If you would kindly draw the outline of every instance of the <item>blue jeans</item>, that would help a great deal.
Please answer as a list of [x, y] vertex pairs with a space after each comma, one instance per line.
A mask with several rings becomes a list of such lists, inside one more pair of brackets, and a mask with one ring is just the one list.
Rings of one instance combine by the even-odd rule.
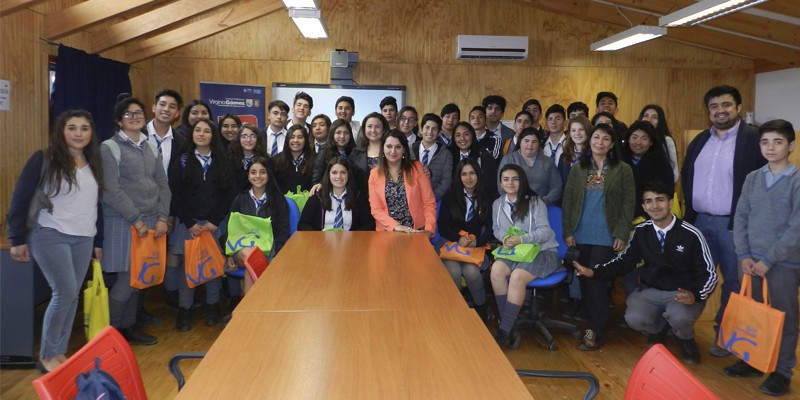
[[721, 300], [720, 307], [715, 317], [715, 330], [718, 331], [724, 312], [731, 294], [740, 290], [739, 269], [733, 239], [733, 232], [727, 228], [731, 217], [725, 216], [716, 216], [700, 213], [697, 217], [695, 225], [702, 233], [709, 247], [713, 261], [718, 265], [723, 279], [721, 287]]
[[78, 304], [80, 289], [88, 270], [93, 248], [93, 238], [64, 234], [54, 229], [37, 226], [30, 235], [30, 250], [34, 259], [39, 266], [52, 290], [52, 296], [44, 316], [40, 353], [40, 358], [47, 359], [66, 353]]

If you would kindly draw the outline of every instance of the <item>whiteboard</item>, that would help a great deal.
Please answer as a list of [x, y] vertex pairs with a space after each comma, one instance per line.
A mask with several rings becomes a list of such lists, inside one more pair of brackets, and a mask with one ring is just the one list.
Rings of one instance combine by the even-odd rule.
[[380, 112], [380, 101], [387, 96], [393, 96], [397, 100], [398, 110], [405, 105], [405, 98], [406, 86], [345, 85], [316, 84], [300, 83], [272, 83], [272, 100], [283, 100], [291, 109], [296, 93], [302, 91], [307, 93], [312, 97], [314, 105], [308, 120], [319, 114], [324, 114], [330, 117], [332, 121], [336, 119], [335, 110], [336, 100], [342, 96], [348, 96], [353, 98], [355, 103], [355, 109], [353, 120], [361, 123], [364, 117], [371, 112]]

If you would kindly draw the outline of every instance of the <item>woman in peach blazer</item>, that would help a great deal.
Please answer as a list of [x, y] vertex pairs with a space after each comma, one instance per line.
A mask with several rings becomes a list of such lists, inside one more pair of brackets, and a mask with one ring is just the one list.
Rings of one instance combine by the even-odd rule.
[[379, 163], [378, 167], [371, 170], [369, 180], [369, 196], [372, 214], [376, 221], [376, 231], [424, 232], [429, 238], [433, 236], [436, 226], [436, 202], [429, 179], [422, 171], [422, 165], [417, 161], [412, 161], [407, 140], [403, 134], [394, 130], [387, 133], [382, 140]]

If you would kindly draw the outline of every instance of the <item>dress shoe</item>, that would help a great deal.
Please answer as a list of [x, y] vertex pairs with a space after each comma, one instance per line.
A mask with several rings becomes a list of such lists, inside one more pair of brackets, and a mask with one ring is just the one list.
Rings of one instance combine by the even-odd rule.
[[677, 339], [680, 349], [680, 355], [683, 361], [687, 364], [699, 364], [700, 362], [701, 356], [696, 343], [694, 339]]
[[190, 331], [192, 328], [192, 314], [191, 309], [183, 308], [179, 308], [177, 317], [176, 322], [176, 330], [183, 332]]
[[498, 346], [502, 348], [508, 340], [509, 338], [509, 332], [499, 329], [495, 332], [494, 337], [494, 339], [498, 345]]
[[165, 300], [166, 307], [172, 309], [176, 310], [180, 308], [179, 305], [179, 295], [177, 290], [167, 290]]
[[723, 368], [724, 374], [731, 377], [758, 377], [763, 376], [762, 372], [752, 367], [744, 361], [740, 360], [734, 364], [730, 366]]
[[521, 343], [521, 340], [522, 336], [517, 329], [512, 329], [509, 335], [509, 342], [508, 347], [511, 349], [518, 349]]
[[131, 327], [122, 330], [123, 337], [131, 344], [136, 345], [153, 345], [158, 343], [158, 339], [154, 336], [145, 333], [135, 327]]
[[790, 383], [790, 379], [776, 372], [772, 372], [767, 378], [759, 387], [759, 391], [768, 395], [775, 396], [780, 396], [785, 394], [789, 391]]
[[206, 312], [204, 322], [206, 326], [211, 326], [215, 325], [219, 323], [221, 319], [221, 312], [219, 303], [215, 303], [213, 304], [206, 304]]

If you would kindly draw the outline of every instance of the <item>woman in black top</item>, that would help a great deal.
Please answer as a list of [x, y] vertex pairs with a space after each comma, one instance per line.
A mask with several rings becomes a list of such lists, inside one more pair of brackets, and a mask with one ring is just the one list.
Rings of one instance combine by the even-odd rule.
[[326, 172], [322, 178], [321, 189], [311, 196], [303, 209], [298, 226], [298, 230], [312, 230], [319, 231], [325, 229], [342, 229], [346, 231], [360, 230], [369, 231], [375, 231], [375, 224], [369, 204], [368, 193], [358, 190], [355, 181], [352, 177], [354, 169], [350, 163], [335, 156], [327, 165]]
[[207, 119], [213, 122], [213, 116], [209, 105], [205, 102], [198, 99], [192, 100], [186, 105], [182, 114], [181, 125], [173, 131], [188, 139], [186, 141], [191, 141], [191, 135], [194, 124], [201, 119]]
[[[491, 202], [486, 195], [481, 181], [482, 177], [481, 168], [476, 160], [468, 158], [457, 163], [453, 183], [447, 194], [443, 197], [440, 212], [438, 216], [437, 223], [439, 234], [449, 242], [457, 242], [462, 248], [477, 248], [485, 246], [492, 236]], [[460, 290], [462, 275], [465, 279], [477, 311], [484, 318], [486, 314], [485, 291], [479, 265], [451, 260], [443, 259], [443, 263], [457, 287]]]
[[[232, 200], [238, 190], [234, 186], [233, 172], [223, 150], [222, 139], [216, 124], [206, 119], [201, 119], [193, 126], [191, 140], [187, 141], [186, 150], [171, 167], [169, 181], [172, 194], [171, 215], [178, 217], [174, 230], [169, 238], [175, 255], [184, 255], [184, 242], [198, 236], [205, 231], [210, 231], [218, 240], [220, 232], [218, 228], [226, 217]], [[194, 299], [194, 288], [189, 288], [186, 279], [181, 279], [179, 289], [179, 312], [175, 327], [180, 331], [191, 331], [191, 309]], [[219, 297], [221, 284], [219, 278], [206, 283], [206, 326], [212, 326], [220, 321]], [[182, 259], [181, 266], [182, 275], [186, 276], [185, 263]]]
[[309, 190], [311, 187], [311, 176], [313, 163], [315, 158], [315, 154], [310, 145], [307, 129], [303, 125], [295, 124], [289, 128], [282, 152], [277, 155], [274, 160], [275, 166], [275, 179], [279, 188], [281, 193], [295, 192], [299, 185], [301, 190]]
[[487, 151], [477, 142], [475, 130], [468, 122], [464, 121], [458, 123], [454, 129], [453, 140], [455, 144], [452, 148], [453, 156], [454, 170], [459, 161], [469, 158], [475, 160], [481, 168], [481, 181], [486, 194], [491, 202], [499, 196], [495, 182], [496, 176], [496, 164], [490, 153]]

